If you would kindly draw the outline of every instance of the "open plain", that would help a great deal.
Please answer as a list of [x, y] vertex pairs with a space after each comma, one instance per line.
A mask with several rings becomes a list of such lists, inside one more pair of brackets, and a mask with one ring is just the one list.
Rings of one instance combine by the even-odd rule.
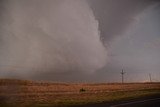
[[143, 97], [156, 95], [160, 94], [160, 83], [123, 83], [125, 84], [117, 83], [89, 83], [91, 84], [85, 83], [62, 83], [44, 82], [40, 82], [24, 80], [6, 79], [1, 79], [0, 82], [0, 106], [3, 107], [56, 107], [75, 106], [82, 105], [95, 104], [102, 103], [106, 102], [107, 103], [125, 100], [129, 100], [138, 98]]

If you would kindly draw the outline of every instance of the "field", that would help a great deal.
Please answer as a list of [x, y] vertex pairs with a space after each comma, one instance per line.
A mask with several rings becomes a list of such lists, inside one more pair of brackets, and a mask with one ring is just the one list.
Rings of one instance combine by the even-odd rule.
[[125, 99], [130, 99], [157, 94], [160, 94], [160, 83], [127, 83], [123, 84], [117, 83], [104, 83], [98, 84], [94, 83], [90, 84], [74, 83], [62, 83], [42, 82], [37, 82], [24, 80], [6, 79], [0, 79], [0, 107], [56, 107], [63, 106], [61, 107], [68, 106], [79, 105], [96, 103], [107, 102], [117, 101]]

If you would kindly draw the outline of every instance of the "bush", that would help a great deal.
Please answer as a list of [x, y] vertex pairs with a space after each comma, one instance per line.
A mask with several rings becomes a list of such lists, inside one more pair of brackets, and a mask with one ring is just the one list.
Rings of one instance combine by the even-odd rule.
[[82, 88], [78, 91], [83, 92], [87, 91], [83, 88]]

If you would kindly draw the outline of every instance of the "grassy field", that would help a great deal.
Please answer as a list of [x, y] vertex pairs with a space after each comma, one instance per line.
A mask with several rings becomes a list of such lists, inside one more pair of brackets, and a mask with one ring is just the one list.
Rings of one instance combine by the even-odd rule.
[[80, 84], [72, 83], [61, 83], [41, 82], [37, 82], [22, 80], [4, 79], [0, 79], [0, 107], [58, 107], [62, 107], [66, 106], [79, 105], [95, 103], [108, 102], [117, 101], [126, 99], [130, 99], [157, 94], [160, 94], [160, 83], [127, 83], [123, 84], [117, 83], [112, 83], [90, 84], [86, 84], [78, 83]]

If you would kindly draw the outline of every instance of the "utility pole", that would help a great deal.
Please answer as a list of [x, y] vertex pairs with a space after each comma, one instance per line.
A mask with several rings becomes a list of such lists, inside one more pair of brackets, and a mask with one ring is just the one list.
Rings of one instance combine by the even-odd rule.
[[151, 83], [152, 81], [151, 74], [149, 72], [149, 77]]
[[124, 75], [125, 73], [123, 69], [122, 70], [121, 74], [122, 76], [122, 83], [124, 83]]

